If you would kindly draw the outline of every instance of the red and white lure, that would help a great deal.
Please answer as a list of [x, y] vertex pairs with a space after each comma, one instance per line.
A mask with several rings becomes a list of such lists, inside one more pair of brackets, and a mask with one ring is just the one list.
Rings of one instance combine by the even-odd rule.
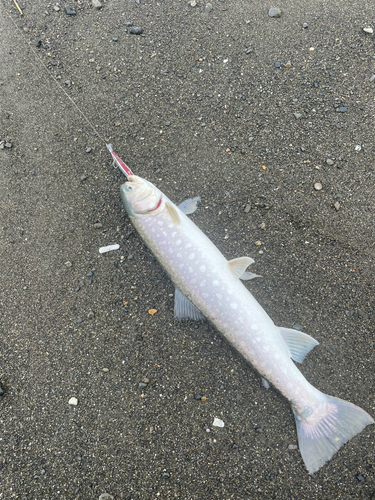
[[111, 144], [107, 144], [107, 148], [111, 154], [111, 155], [113, 159], [114, 163], [126, 177], [133, 175], [134, 175], [130, 168], [124, 163], [118, 155], [114, 152], [112, 147]]

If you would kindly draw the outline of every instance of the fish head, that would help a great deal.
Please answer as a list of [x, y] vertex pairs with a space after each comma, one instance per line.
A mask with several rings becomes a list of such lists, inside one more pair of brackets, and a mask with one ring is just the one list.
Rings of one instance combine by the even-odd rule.
[[141, 214], [150, 214], [154, 213], [161, 207], [163, 195], [159, 189], [151, 183], [141, 177], [134, 175], [128, 176], [127, 182], [122, 185], [120, 189], [121, 197], [126, 210], [130, 216], [135, 216]]

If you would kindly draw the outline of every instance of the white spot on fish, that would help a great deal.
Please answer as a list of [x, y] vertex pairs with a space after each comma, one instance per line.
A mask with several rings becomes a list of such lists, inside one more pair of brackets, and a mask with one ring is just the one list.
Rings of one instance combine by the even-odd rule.
[[212, 283], [214, 286], [218, 286], [219, 284], [218, 280], [214, 280]]
[[203, 265], [200, 266], [200, 271], [203, 272], [206, 270], [206, 267]]
[[159, 226], [163, 226], [163, 222], [162, 221], [158, 221], [158, 224]]
[[172, 223], [168, 225], [168, 228], [173, 228], [174, 226], [174, 224]]
[[202, 293], [202, 297], [204, 298], [208, 298], [209, 296], [209, 294], [207, 293]]
[[200, 284], [199, 286], [201, 287], [205, 286], [206, 282], [204, 279]]
[[189, 242], [186, 246], [186, 248], [191, 248], [192, 244], [190, 243]]
[[175, 237], [177, 233], [175, 230], [172, 234], [172, 237]]
[[194, 271], [194, 270], [190, 265], [188, 269], [190, 274], [191, 273]]
[[231, 303], [230, 306], [231, 309], [237, 309], [238, 307], [239, 306], [235, 303]]
[[180, 239], [176, 241], [176, 245], [180, 245], [181, 244], [181, 240]]
[[189, 260], [193, 260], [195, 256], [194, 252], [193, 254], [192, 252], [191, 254], [189, 254], [188, 258]]
[[223, 298], [222, 297], [222, 295], [220, 294], [216, 294], [216, 297], [219, 299]]
[[182, 257], [183, 256], [179, 253], [177, 253], [177, 258], [181, 259]]

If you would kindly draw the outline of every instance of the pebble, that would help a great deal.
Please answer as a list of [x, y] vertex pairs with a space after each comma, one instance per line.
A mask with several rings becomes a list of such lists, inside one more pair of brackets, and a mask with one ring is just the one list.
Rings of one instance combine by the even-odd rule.
[[345, 113], [347, 110], [348, 109], [344, 106], [339, 106], [341, 107], [337, 108], [337, 112]]
[[86, 150], [86, 153], [90, 153], [92, 150], [91, 146], [90, 148], [89, 146]]
[[363, 28], [363, 30], [364, 32], [369, 34], [373, 34], [373, 29], [370, 27], [367, 27]]
[[270, 385], [268, 381], [262, 377], [261, 379], [262, 383], [262, 385], [265, 389], [269, 389], [270, 387]]
[[356, 145], [355, 147], [355, 151], [361, 151], [362, 147], [361, 149], [361, 145]]
[[322, 190], [322, 184], [318, 182], [314, 184], [314, 189], [318, 191]]
[[2, 388], [0, 383], [0, 396], [4, 394], [4, 390]]
[[53, 7], [54, 11], [59, 12], [60, 11], [60, 7], [57, 5], [56, 5]]
[[132, 26], [129, 31], [130, 35], [131, 34], [139, 35], [143, 33], [143, 29], [135, 26]]
[[73, 397], [69, 399], [68, 404], [74, 406], [76, 406], [78, 403], [78, 399], [75, 397]]
[[271, 8], [270, 8], [268, 13], [269, 17], [278, 18], [281, 16], [281, 10], [277, 8], [273, 7]]
[[95, 314], [91, 311], [90, 311], [87, 316], [88, 319], [93, 319], [95, 316]]
[[212, 425], [215, 427], [223, 428], [225, 424], [224, 423], [221, 419], [216, 418], [215, 417]]
[[293, 444], [292, 444], [288, 446], [288, 450], [294, 450], [298, 448], [298, 446]]
[[42, 41], [40, 40], [39, 39], [36, 43], [36, 47], [38, 48], [42, 46]]
[[99, 248], [99, 253], [104, 253], [115, 250], [119, 249], [119, 244], [112, 244], [114, 245], [110, 245], [103, 247]]
[[293, 325], [292, 328], [299, 331], [302, 331], [303, 329], [302, 325], [296, 323], [296, 324]]
[[118, 38], [114, 37], [112, 37], [112, 41], [115, 42], [119, 41], [118, 40]]
[[143, 382], [140, 382], [138, 385], [139, 388], [142, 389], [146, 388], [147, 386], [147, 384]]
[[284, 65], [285, 69], [291, 69], [292, 66], [291, 61], [289, 61]]
[[209, 3], [205, 6], [204, 12], [210, 12], [212, 9], [212, 5], [213, 4]]
[[250, 211], [251, 207], [249, 204], [247, 205], [246, 206], [244, 210], [245, 213], [248, 213]]
[[66, 14], [70, 16], [75, 16], [76, 14], [76, 12], [68, 6], [65, 6], [64, 9]]
[[257, 246], [261, 246], [262, 244], [263, 243], [259, 240], [255, 242], [256, 247]]
[[333, 160], [329, 159], [327, 159], [326, 162], [328, 165], [333, 165], [334, 164]]
[[99, 498], [99, 500], [115, 500], [114, 498], [111, 494], [107, 493], [102, 493]]
[[11, 149], [12, 147], [12, 143], [8, 142], [6, 142], [4, 146], [6, 147], [4, 148]]
[[92, 7], [98, 10], [102, 8], [102, 3], [98, 0], [92, 0]]
[[201, 400], [201, 397], [203, 397], [199, 394], [197, 394], [193, 397], [197, 400]]
[[299, 113], [293, 113], [294, 117], [297, 119], [303, 118], [302, 117], [303, 115]]
[[103, 227], [102, 223], [94, 223], [93, 226], [95, 229], [98, 229]]
[[164, 479], [168, 479], [170, 476], [171, 475], [167, 472], [163, 472], [162, 474], [162, 478]]
[[302, 27], [303, 29], [307, 29], [308, 27], [308, 23], [303, 23]]
[[276, 68], [281, 68], [281, 63], [279, 62], [275, 62], [275, 64], [274, 64]]
[[361, 475], [357, 475], [356, 477], [359, 482], [364, 483], [365, 481], [364, 477]]
[[69, 261], [65, 262], [65, 264], [66, 267], [71, 267], [72, 265], [73, 264]]
[[371, 83], [375, 81], [375, 74], [373, 74], [370, 78], [369, 80], [370, 82]]
[[341, 206], [339, 202], [338, 201], [334, 203], [334, 207], [336, 210], [337, 211], [339, 210]]
[[109, 370], [108, 368], [103, 368], [102, 371], [106, 373], [110, 371]]

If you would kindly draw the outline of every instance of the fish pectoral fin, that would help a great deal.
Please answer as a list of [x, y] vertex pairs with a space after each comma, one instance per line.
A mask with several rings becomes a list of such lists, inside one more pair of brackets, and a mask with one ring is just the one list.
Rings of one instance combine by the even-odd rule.
[[184, 294], [177, 288], [175, 288], [174, 316], [178, 319], [189, 318], [195, 320], [205, 320], [204, 316], [200, 312]]
[[304, 333], [297, 330], [279, 327], [280, 333], [290, 353], [290, 357], [297, 362], [301, 363], [305, 357], [310, 351], [314, 347], [319, 344], [315, 339], [308, 335]]
[[[243, 279], [251, 279], [251, 277], [247, 278], [242, 278], [248, 266], [255, 262], [254, 261], [254, 260], [249, 257], [242, 257], [234, 259], [233, 259], [228, 262], [229, 268], [233, 275], [238, 278]], [[251, 274], [253, 273], [248, 273]], [[256, 276], [251, 276], [254, 277]]]
[[261, 275], [257, 275], [257, 274], [246, 271], [239, 277], [239, 278], [244, 281], [247, 281], [258, 277], [262, 277]]
[[184, 214], [189, 215], [193, 213], [197, 210], [197, 205], [201, 200], [201, 199], [198, 195], [198, 197], [188, 199], [179, 204], [178, 207]]
[[165, 204], [169, 214], [170, 215], [174, 225], [176, 226], [180, 225], [180, 218], [178, 213], [175, 207], [173, 206], [168, 202]]

